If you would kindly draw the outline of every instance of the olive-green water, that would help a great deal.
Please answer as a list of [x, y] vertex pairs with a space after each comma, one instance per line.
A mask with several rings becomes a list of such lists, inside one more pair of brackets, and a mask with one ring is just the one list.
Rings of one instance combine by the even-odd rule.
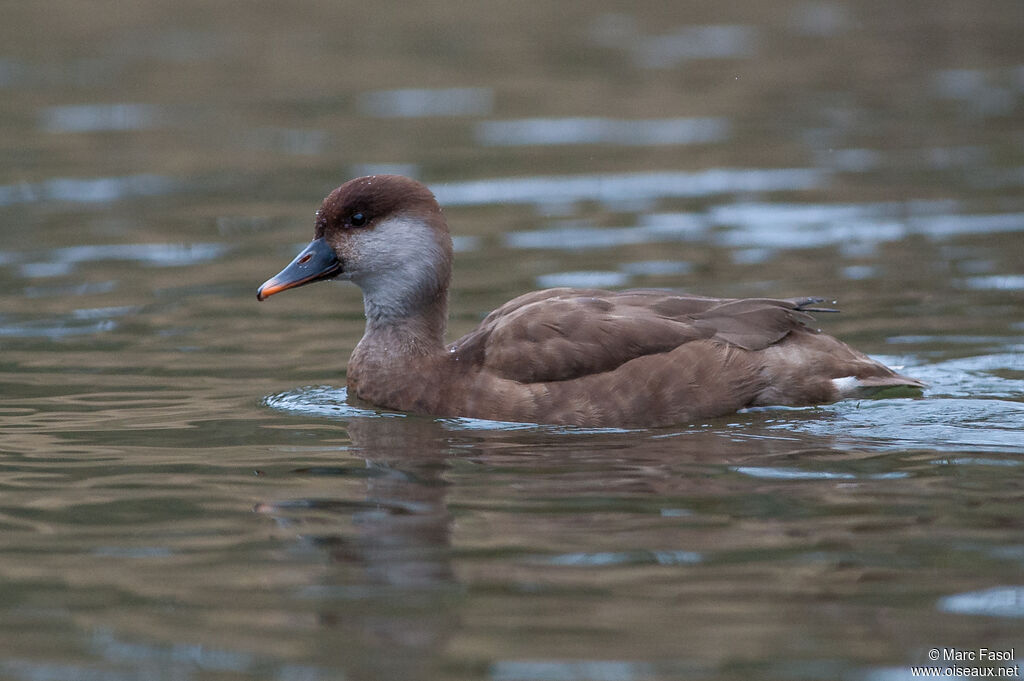
[[[916, 678], [912, 665], [937, 664], [940, 674], [1013, 673], [1024, 652], [1024, 7], [1017, 1], [969, 2], [502, 2], [18, 2], [0, 2], [0, 658], [0, 678], [18, 681], [414, 680], [611, 681], [730, 679], [893, 681]], [[546, 285], [670, 287], [719, 297], [827, 295], [843, 312], [818, 320], [822, 328], [931, 385], [921, 398], [891, 398], [796, 410], [767, 410], [650, 431], [593, 431], [404, 416], [349, 406], [343, 393], [345, 359], [362, 332], [361, 296], [351, 285], [319, 284], [257, 303], [254, 291], [312, 235], [312, 216], [323, 195], [349, 177], [376, 171], [407, 173], [429, 184], [443, 204], [457, 242], [450, 335], [457, 338], [501, 302]], [[981, 648], [1012, 652], [1003, 660], [977, 659]]]

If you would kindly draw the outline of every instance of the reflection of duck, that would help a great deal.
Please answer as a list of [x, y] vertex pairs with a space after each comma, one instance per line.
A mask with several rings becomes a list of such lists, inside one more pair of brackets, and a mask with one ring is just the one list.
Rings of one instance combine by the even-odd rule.
[[258, 503], [255, 510], [275, 517], [283, 526], [300, 528], [306, 545], [314, 546], [328, 558], [327, 564], [315, 559], [304, 592], [313, 595], [319, 625], [330, 634], [310, 637], [326, 664], [344, 669], [346, 678], [416, 679], [436, 676], [449, 641], [461, 627], [460, 586], [452, 565], [452, 517], [447, 505], [447, 460], [451, 453], [445, 432], [437, 422], [426, 419], [355, 417], [344, 421], [352, 445], [343, 456], [331, 451], [328, 462], [337, 457], [337, 464], [296, 469], [293, 473], [304, 478], [301, 488], [312, 496], [283, 501]]
[[367, 322], [365, 333], [348, 362], [349, 394], [388, 408], [435, 415], [592, 426], [656, 426], [715, 416], [749, 406], [814, 404], [867, 395], [891, 386], [923, 387], [919, 380], [900, 375], [835, 339], [804, 326], [819, 299], [715, 299], [647, 290], [617, 292], [560, 288], [534, 292], [516, 298], [489, 314], [477, 329], [447, 347], [443, 343], [453, 251], [446, 221], [431, 192], [419, 183], [404, 177], [383, 175], [354, 179], [330, 193], [317, 213], [314, 240], [286, 269], [260, 286], [258, 299], [307, 283], [334, 278], [351, 280], [362, 288]]

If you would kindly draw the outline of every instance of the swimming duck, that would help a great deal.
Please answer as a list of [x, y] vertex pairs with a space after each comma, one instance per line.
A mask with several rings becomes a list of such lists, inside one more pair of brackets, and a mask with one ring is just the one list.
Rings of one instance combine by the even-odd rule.
[[350, 280], [362, 289], [366, 320], [365, 333], [352, 352], [347, 369], [348, 394], [381, 407], [427, 415], [598, 427], [652, 427], [690, 422], [757, 406], [822, 404], [852, 397], [863, 397], [889, 387], [922, 388], [924, 383], [898, 373], [838, 340], [807, 326], [822, 299], [720, 299], [649, 290], [546, 289], [521, 295], [491, 312], [474, 331], [445, 346], [452, 245], [446, 220], [434, 196], [423, 184], [402, 176], [378, 175], [353, 179], [328, 194], [316, 214], [313, 240], [289, 265], [258, 288], [259, 301], [287, 289], [327, 279]]

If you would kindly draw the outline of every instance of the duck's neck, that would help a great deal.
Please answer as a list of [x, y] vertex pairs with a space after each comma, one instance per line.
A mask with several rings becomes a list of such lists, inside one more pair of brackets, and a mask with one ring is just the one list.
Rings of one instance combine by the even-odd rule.
[[[446, 232], [428, 228], [420, 221], [405, 219], [382, 223], [372, 233], [379, 243], [364, 244], [360, 268], [354, 271], [352, 279], [363, 291], [366, 325], [364, 335], [354, 350], [348, 364], [349, 394], [384, 407], [407, 411], [431, 412], [436, 410], [450, 379], [443, 370], [447, 355], [444, 344], [448, 307], [448, 290], [451, 273], [451, 243]], [[398, 236], [390, 234], [389, 227], [402, 226]]]
[[431, 413], [437, 410], [447, 377], [443, 367], [447, 354], [444, 344], [447, 310], [447, 293], [443, 291], [419, 305], [411, 314], [397, 315], [379, 314], [380, 309], [367, 301], [367, 324], [363, 337], [353, 351], [348, 364], [347, 379], [349, 395], [383, 407], [404, 411]]
[[363, 337], [356, 348], [362, 356], [378, 358], [383, 361], [394, 361], [404, 358], [419, 358], [443, 353], [448, 310], [447, 291], [441, 291], [427, 300], [421, 301], [413, 309], [401, 309], [396, 315], [394, 310], [383, 308], [364, 294], [364, 302], [367, 322]]
[[[362, 290], [367, 323], [364, 335], [357, 348], [362, 356], [394, 361], [402, 357], [423, 357], [443, 352], [448, 309], [448, 291], [451, 273], [451, 243], [445, 231], [439, 239], [436, 232], [426, 229], [420, 222], [406, 220], [382, 225], [374, 232], [380, 242], [366, 248], [372, 252], [390, 252], [390, 259], [354, 273], [352, 279]], [[402, 225], [401, 239], [389, 235], [387, 227], [394, 224]], [[373, 255], [364, 255], [364, 260], [372, 260]]]

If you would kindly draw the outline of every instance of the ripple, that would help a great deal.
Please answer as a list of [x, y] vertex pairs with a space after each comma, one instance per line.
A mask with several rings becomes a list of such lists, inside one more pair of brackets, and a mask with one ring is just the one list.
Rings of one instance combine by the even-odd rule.
[[608, 288], [625, 286], [631, 278], [628, 273], [613, 271], [571, 271], [538, 276], [536, 280], [539, 287], [546, 288], [568, 287], [573, 288]]
[[124, 260], [135, 261], [161, 267], [192, 265], [217, 259], [229, 250], [226, 245], [217, 243], [203, 243], [181, 244], [166, 243], [162, 244], [126, 244], [78, 246], [58, 248], [48, 252], [52, 262], [72, 264], [113, 260]]
[[[888, 399], [865, 401], [848, 401], [821, 407], [823, 411], [831, 413], [832, 417], [772, 424], [767, 429], [832, 437], [840, 447], [844, 441], [859, 447], [904, 448], [924, 448], [936, 451], [965, 451], [1021, 453], [1024, 449], [1020, 433], [1020, 426], [1024, 405], [1017, 402], [995, 399], [962, 399], [929, 397], [924, 399]], [[920, 372], [907, 372], [919, 376]]]
[[0, 185], [0, 206], [28, 203], [55, 201], [78, 203], [105, 203], [129, 198], [164, 195], [174, 192], [180, 184], [171, 178], [152, 174], [140, 174], [130, 176], [82, 179], [83, 178], [54, 178], [34, 183], [25, 183], [9, 185]]
[[93, 633], [90, 646], [109, 661], [126, 662], [144, 662], [151, 665], [160, 664], [173, 669], [184, 669], [185, 665], [198, 667], [216, 672], [242, 672], [254, 667], [258, 658], [246, 652], [239, 652], [202, 644], [175, 643], [169, 646], [145, 642], [127, 641], [111, 631], [101, 629]]
[[77, 319], [103, 319], [111, 317], [118, 317], [137, 313], [143, 309], [140, 305], [130, 305], [128, 306], [115, 306], [95, 308], [88, 308], [76, 309], [71, 313], [71, 317]]
[[971, 215], [939, 215], [913, 218], [908, 222], [912, 232], [926, 235], [935, 238], [944, 238], [968, 234], [984, 234], [1007, 233], [1024, 231], [1024, 213], [1012, 213]]
[[60, 297], [97, 295], [111, 292], [117, 288], [117, 281], [100, 281], [69, 285], [37, 286], [29, 286], [24, 288], [23, 293], [26, 298]]
[[734, 466], [729, 469], [751, 477], [766, 479], [796, 480], [869, 479], [895, 479], [909, 477], [908, 473], [896, 472], [863, 475], [845, 472], [821, 471], [809, 471], [792, 468], [772, 467], [758, 467]]
[[338, 677], [335, 673], [320, 668], [283, 662], [269, 655], [257, 655], [246, 651], [195, 643], [154, 643], [144, 638], [127, 638], [108, 628], [94, 628], [85, 641], [100, 663], [93, 660], [86, 664], [51, 662], [26, 658], [10, 657], [0, 661], [0, 668], [6, 677], [37, 681], [128, 681], [141, 678], [163, 678], [186, 679], [196, 678], [195, 669], [203, 670], [204, 674], [271, 678], [283, 681], [311, 681]]
[[834, 2], [802, 2], [792, 11], [789, 17], [789, 22], [794, 30], [804, 35], [825, 38], [840, 34], [852, 26], [849, 10], [844, 6]]
[[992, 275], [966, 278], [962, 283], [964, 287], [975, 290], [1024, 290], [1024, 275]]
[[870, 171], [880, 167], [884, 161], [882, 153], [871, 149], [851, 148], [849, 149], [832, 149], [816, 153], [815, 158], [822, 165], [840, 171], [855, 173], [861, 173]]
[[73, 336], [87, 335], [112, 331], [118, 326], [115, 322], [107, 319], [83, 323], [68, 319], [66, 320], [38, 320], [22, 323], [0, 324], [0, 337], [23, 338], [41, 337], [55, 339]]
[[372, 91], [361, 94], [357, 100], [357, 106], [362, 113], [372, 116], [386, 118], [407, 118], [422, 117], [487, 115], [493, 110], [494, 91], [489, 88], [475, 88], [467, 87], [434, 89], [416, 88]]
[[[328, 386], [309, 386], [264, 397], [263, 404], [273, 409], [311, 416], [343, 419], [352, 417], [381, 418], [403, 418], [409, 415], [402, 412], [357, 407], [347, 403], [347, 388]], [[568, 426], [558, 426], [525, 422], [514, 422], [462, 417], [437, 417], [433, 420], [448, 431], [533, 431], [549, 434], [562, 434], [581, 435], [626, 433], [635, 431], [619, 428], [599, 428]]]
[[404, 417], [403, 413], [380, 411], [356, 407], [347, 403], [347, 388], [343, 387], [339, 388], [330, 386], [309, 386], [268, 396], [262, 402], [267, 406], [281, 411], [314, 416], [323, 416], [335, 418], [364, 417], [377, 417], [381, 418]]
[[844, 279], [855, 280], [861, 280], [870, 279], [878, 276], [878, 267], [867, 265], [854, 265], [841, 268], [841, 275]]
[[930, 460], [929, 464], [938, 465], [956, 465], [958, 466], [967, 465], [1013, 467], [1024, 465], [1024, 461], [1009, 459], [999, 459], [975, 457], [955, 457], [951, 458]]
[[329, 140], [328, 133], [323, 130], [273, 127], [250, 128], [244, 133], [242, 142], [246, 148], [267, 151], [273, 151], [297, 155], [315, 155], [323, 152]]
[[451, 237], [452, 241], [453, 251], [456, 253], [470, 252], [478, 250], [481, 246], [481, 239], [479, 236], [467, 235], [454, 235]]
[[417, 180], [421, 175], [420, 165], [412, 163], [358, 163], [350, 166], [350, 176], [356, 177], [385, 174], [403, 175]]
[[497, 660], [491, 666], [488, 673], [488, 681], [638, 681], [642, 679], [662, 678], [660, 671], [655, 664], [647, 662], [604, 660]]
[[777, 256], [777, 249], [769, 248], [742, 248], [744, 249], [733, 250], [730, 255], [731, 259], [734, 263], [747, 265], [752, 264], [760, 264], [768, 262]]
[[919, 214], [947, 213], [956, 208], [956, 201], [924, 201], [903, 203], [893, 202], [824, 204], [818, 203], [797, 204], [793, 203], [773, 203], [746, 201], [713, 207], [709, 211], [709, 217], [716, 224], [754, 228], [785, 227], [789, 225], [825, 225], [850, 220], [861, 220], [867, 218], [879, 218], [906, 213]]
[[[1020, 424], [1024, 408], [1024, 356], [1010, 351], [907, 367], [903, 371], [930, 384], [924, 398], [849, 400], [816, 408], [817, 418], [801, 418], [797, 415], [766, 426], [767, 430], [780, 430], [790, 434], [809, 434], [833, 438], [839, 446], [845, 442], [858, 447], [903, 448], [923, 448], [938, 452], [971, 452], [979, 459], [986, 453], [1024, 453], [1024, 443], [1020, 436]], [[890, 366], [900, 365], [899, 357], [878, 358]]]
[[692, 198], [719, 194], [807, 190], [823, 187], [829, 176], [828, 171], [816, 168], [751, 169], [736, 168], [718, 168], [692, 172], [668, 172], [542, 176], [486, 179], [436, 185], [432, 188], [440, 204], [452, 206], [471, 206], [505, 204], [563, 205], [567, 202], [591, 200], [620, 203], [665, 198]]
[[698, 239], [703, 238], [709, 227], [709, 221], [705, 215], [692, 213], [673, 212], [669, 213], [649, 213], [639, 216], [638, 224], [653, 233], [657, 233], [681, 239]]
[[658, 239], [658, 235], [643, 227], [602, 228], [598, 227], [560, 227], [551, 229], [511, 232], [504, 234], [505, 245], [511, 248], [544, 250], [551, 249], [572, 250], [609, 248], [625, 245], [647, 243]]
[[90, 132], [140, 130], [158, 126], [162, 120], [158, 109], [152, 105], [122, 103], [118, 104], [63, 106], [48, 107], [40, 113], [40, 127], [47, 132]]
[[[1024, 400], [1024, 382], [1021, 378], [1007, 377], [1001, 374], [1024, 376], [1024, 355], [1012, 352], [996, 352], [988, 354], [959, 358], [915, 368], [914, 373], [931, 385], [933, 391], [948, 397], [971, 398], [981, 395], [990, 398], [1003, 398], [1015, 400]], [[985, 342], [995, 344], [1009, 343], [1023, 339], [990, 337], [969, 337], [974, 342]]]
[[105, 546], [99, 546], [92, 549], [92, 554], [98, 556], [116, 558], [166, 558], [174, 555], [173, 551], [166, 547], [155, 546], [145, 547]]
[[707, 25], [705, 26], [686, 26], [668, 34], [641, 37], [631, 47], [634, 60], [639, 66], [650, 68], [669, 68], [687, 61], [706, 59], [739, 58], [750, 56], [755, 52], [756, 31], [753, 27], [740, 25]]
[[535, 146], [605, 144], [623, 146], [653, 146], [699, 144], [722, 141], [729, 137], [729, 124], [724, 118], [687, 118], [628, 120], [588, 117], [571, 118], [536, 118], [481, 122], [476, 129], [477, 142], [486, 146]]
[[957, 594], [941, 598], [937, 603], [937, 607], [940, 611], [958, 614], [1019, 618], [1024, 616], [1024, 586], [1000, 586], [987, 589]]
[[897, 344], [927, 344], [932, 343], [973, 345], [973, 344], [1001, 346], [1005, 343], [1016, 342], [1024, 343], [1024, 337], [1017, 339], [1001, 336], [959, 335], [915, 334], [911, 335], [892, 336], [886, 339], [886, 343]]
[[544, 250], [549, 249], [572, 250], [610, 248], [627, 245], [676, 241], [688, 241], [703, 235], [707, 228], [707, 223], [701, 216], [685, 213], [667, 213], [641, 216], [638, 227], [600, 227], [570, 222], [546, 229], [508, 232], [503, 237], [505, 245], [511, 248]]
[[[142, 306], [133, 305], [75, 309], [68, 314], [55, 319], [36, 319], [24, 322], [5, 323], [0, 326], [0, 335], [19, 336], [54, 335], [52, 336], [73, 335], [114, 328], [114, 318], [135, 314], [143, 310]], [[7, 322], [0, 316], [0, 321]]]
[[621, 266], [621, 270], [625, 273], [630, 275], [645, 276], [660, 276], [681, 275], [690, 274], [693, 270], [693, 264], [683, 261], [654, 260], [650, 261], [642, 261], [625, 263]]
[[989, 116], [1006, 115], [1013, 112], [1016, 102], [1012, 85], [1009, 81], [1013, 76], [1006, 77], [1002, 74], [974, 69], [949, 69], [936, 72], [933, 76], [933, 88], [937, 97], [961, 102], [967, 112], [980, 116]]
[[980, 215], [954, 215], [943, 212], [955, 207], [950, 201], [929, 202], [845, 204], [774, 204], [755, 202], [738, 203], [714, 207], [707, 212], [710, 223], [733, 228], [716, 234], [717, 243], [728, 247], [815, 248], [831, 245], [874, 244], [900, 241], [914, 235], [921, 235], [936, 239], [943, 239], [966, 234], [986, 234], [1024, 231], [1024, 213], [1011, 213]]
[[477, 430], [486, 431], [516, 431], [544, 429], [546, 427], [534, 423], [491, 420], [466, 417], [457, 417], [453, 418], [443, 418], [437, 419], [443, 426], [451, 430], [462, 431], [460, 430], [473, 431]]
[[447, 429], [455, 431], [531, 431], [545, 434], [568, 435], [605, 435], [637, 432], [638, 430], [614, 427], [593, 427], [541, 424], [529, 422], [517, 422], [493, 420], [465, 417], [440, 417], [436, 421]]
[[560, 554], [539, 558], [534, 561], [549, 565], [577, 567], [601, 567], [631, 565], [672, 565], [695, 564], [703, 561], [703, 557], [700, 553], [682, 550], [637, 550], [633, 551], [609, 552], [600, 552], [588, 553], [584, 552]]
[[27, 263], [21, 264], [18, 268], [20, 275], [25, 278], [50, 278], [64, 276], [70, 274], [74, 269], [73, 264], [61, 262], [55, 263], [43, 263]]
[[[228, 245], [216, 243], [194, 243], [190, 244], [116, 244], [63, 247], [30, 255], [7, 253], [8, 261], [13, 262], [31, 257], [33, 261], [20, 263], [17, 268], [23, 278], [49, 278], [65, 276], [73, 272], [79, 264], [91, 262], [116, 261], [133, 261], [155, 267], [178, 267], [194, 265], [212, 261], [229, 251]], [[108, 289], [114, 287], [112, 282], [99, 287]], [[87, 286], [84, 291], [91, 290]], [[36, 291], [44, 290], [37, 287]]]

